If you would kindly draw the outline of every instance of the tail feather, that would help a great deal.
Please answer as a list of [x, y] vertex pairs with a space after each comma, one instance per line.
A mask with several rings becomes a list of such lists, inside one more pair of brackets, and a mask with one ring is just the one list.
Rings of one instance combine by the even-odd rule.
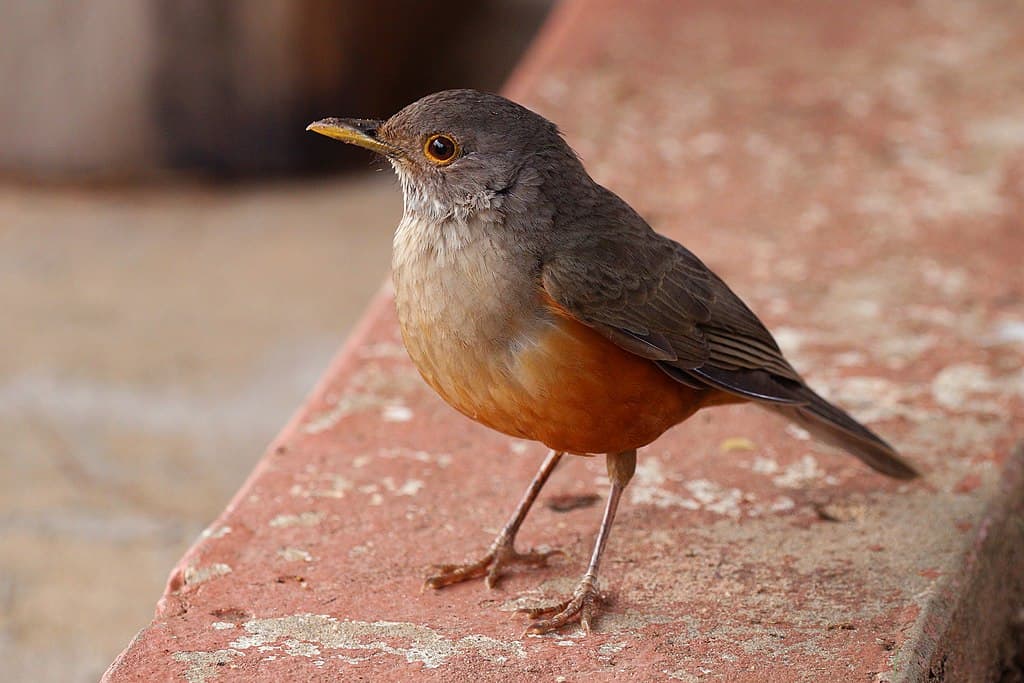
[[769, 404], [765, 405], [802, 427], [819, 440], [842, 449], [857, 457], [877, 471], [898, 479], [912, 479], [919, 475], [918, 471], [901, 457], [893, 447], [842, 410], [828, 402], [808, 388], [802, 387], [800, 393], [806, 402], [800, 405]]

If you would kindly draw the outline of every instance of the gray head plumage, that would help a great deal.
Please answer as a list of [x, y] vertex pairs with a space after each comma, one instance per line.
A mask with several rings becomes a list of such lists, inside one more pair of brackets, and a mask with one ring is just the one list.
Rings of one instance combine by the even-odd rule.
[[561, 175], [580, 176], [570, 179], [589, 181], [589, 177], [552, 122], [524, 107], [498, 95], [462, 88], [431, 94], [407, 106], [386, 121], [343, 119], [327, 119], [311, 124], [310, 130], [365, 147], [388, 157], [402, 183], [407, 213], [416, 213], [438, 220], [453, 219], [461, 221], [476, 213], [483, 215], [505, 214], [523, 209], [554, 168]]

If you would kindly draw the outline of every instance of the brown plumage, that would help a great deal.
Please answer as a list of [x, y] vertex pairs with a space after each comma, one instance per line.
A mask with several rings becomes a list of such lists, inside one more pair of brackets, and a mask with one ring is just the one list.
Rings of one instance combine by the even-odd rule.
[[634, 472], [636, 451], [704, 407], [749, 401], [774, 410], [886, 475], [907, 479], [917, 474], [888, 443], [810, 389], [783, 355], [768, 330], [726, 284], [683, 246], [657, 233], [623, 200], [593, 181], [550, 121], [499, 96], [464, 89], [433, 94], [407, 107], [387, 121], [327, 119], [310, 125], [311, 130], [379, 152], [390, 160], [402, 183], [406, 210], [395, 235], [393, 273], [399, 319], [407, 350], [426, 381], [448, 402], [467, 416], [505, 433], [542, 442], [553, 449], [513, 515], [481, 561], [443, 566], [427, 583], [434, 588], [483, 575], [492, 586], [503, 566], [514, 561], [542, 563], [546, 555], [514, 551], [514, 538], [534, 499], [563, 453], [606, 453], [611, 489], [589, 569], [568, 601], [533, 615], [550, 617], [531, 624], [529, 632], [546, 633], [578, 619], [587, 629], [599, 598], [595, 575], [621, 494]]

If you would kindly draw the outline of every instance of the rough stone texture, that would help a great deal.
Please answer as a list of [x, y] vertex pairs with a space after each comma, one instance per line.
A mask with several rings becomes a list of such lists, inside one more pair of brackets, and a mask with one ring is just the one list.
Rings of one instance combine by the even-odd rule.
[[479, 553], [506, 516], [542, 456], [541, 447], [495, 435], [452, 412], [420, 381], [401, 348], [387, 292], [375, 303], [358, 333], [223, 514], [174, 569], [154, 620], [111, 667], [107, 680], [267, 680], [357, 678], [389, 680], [500, 680], [528, 675], [557, 680], [649, 678], [748, 681], [847, 680], [854, 681], [983, 680], [995, 670], [1000, 619], [1020, 593], [1022, 453], [1012, 454], [1024, 413], [1024, 287], [1018, 267], [1024, 250], [1024, 127], [1024, 44], [1018, 31], [1024, 9], [1013, 3], [717, 3], [576, 1], [562, 5], [507, 92], [559, 122], [596, 177], [621, 193], [658, 227], [692, 247], [750, 302], [813, 384], [887, 436], [927, 473], [922, 482], [889, 482], [751, 406], [708, 410], [643, 451], [602, 570], [612, 603], [589, 639], [574, 631], [522, 639], [523, 621], [505, 611], [564, 592], [582, 572], [599, 516], [599, 505], [560, 512], [545, 501], [604, 490], [603, 463], [577, 458], [560, 468], [523, 530], [522, 545], [560, 545], [568, 555], [551, 568], [512, 574], [492, 593], [478, 583], [421, 593], [425, 566]]

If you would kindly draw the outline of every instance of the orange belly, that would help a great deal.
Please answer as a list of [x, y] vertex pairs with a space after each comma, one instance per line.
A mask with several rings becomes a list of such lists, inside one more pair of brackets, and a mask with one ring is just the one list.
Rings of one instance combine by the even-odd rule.
[[552, 449], [577, 454], [618, 453], [649, 444], [666, 430], [688, 418], [700, 408], [739, 400], [723, 392], [693, 389], [670, 378], [651, 361], [625, 351], [589, 327], [552, 306], [556, 321], [506, 361], [500, 364], [470, 363], [472, 369], [462, 365], [460, 371], [439, 372], [439, 362], [418, 363], [422, 375], [448, 403], [473, 419], [508, 435], [540, 441]]
[[598, 453], [621, 452], [645, 445], [698, 410], [709, 397], [709, 392], [690, 388], [671, 379], [652, 362], [625, 351], [590, 328], [572, 319], [559, 317], [557, 323], [534, 345], [517, 354], [513, 374], [518, 381], [509, 384], [505, 400], [506, 409], [493, 416], [496, 428], [507, 431], [497, 424], [511, 422], [528, 437], [542, 442], [554, 449], [575, 453]]

